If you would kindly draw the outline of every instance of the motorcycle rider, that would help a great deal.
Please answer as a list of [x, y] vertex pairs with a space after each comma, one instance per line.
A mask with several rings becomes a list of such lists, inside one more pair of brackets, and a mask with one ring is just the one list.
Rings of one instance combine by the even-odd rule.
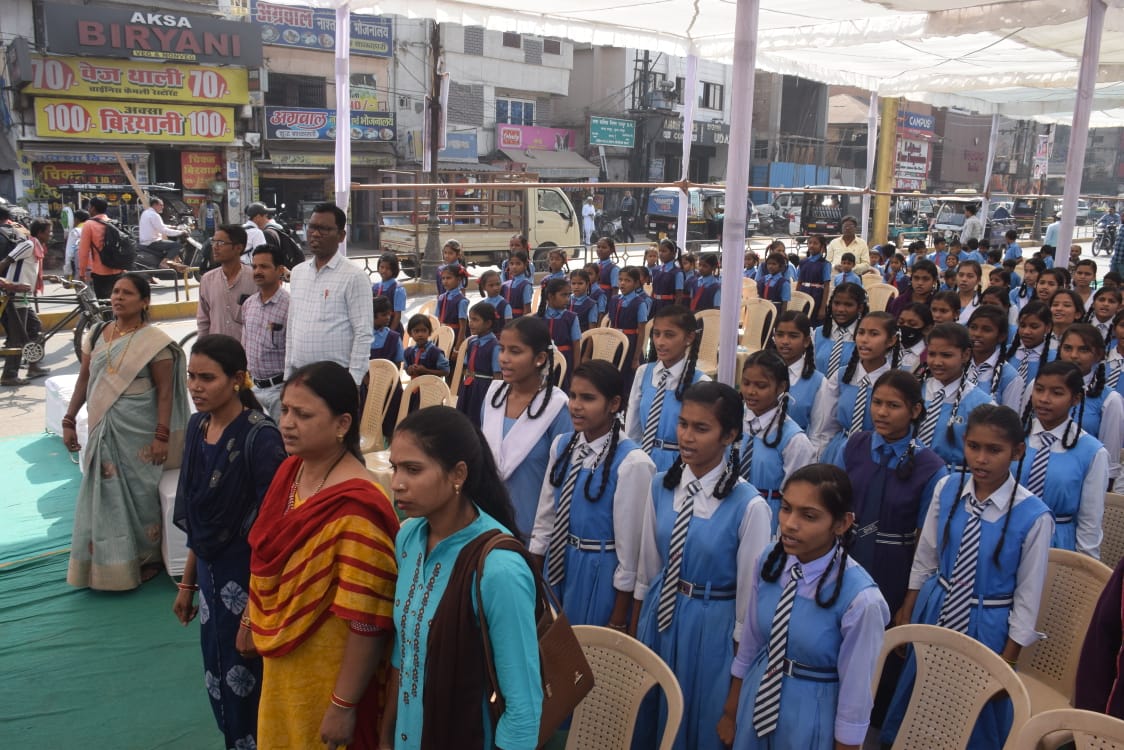
[[184, 230], [166, 226], [162, 218], [164, 203], [160, 197], [151, 197], [148, 207], [142, 212], [139, 223], [139, 252], [144, 253], [149, 257], [142, 259], [145, 263], [171, 269], [173, 263], [180, 263], [180, 243], [166, 238], [184, 236]]
[[[1103, 242], [1105, 245], [1105, 249], [1111, 253], [1121, 221], [1119, 214], [1117, 212], [1115, 204], [1110, 204], [1106, 213], [1101, 216], [1096, 223], [1095, 228], [1095, 247]], [[1106, 238], [1102, 240], [1102, 235]]]
[[1096, 224], [1097, 227], [1118, 226], [1120, 225], [1121, 221], [1115, 205], [1110, 205], [1107, 210], [1107, 212], [1100, 217]]

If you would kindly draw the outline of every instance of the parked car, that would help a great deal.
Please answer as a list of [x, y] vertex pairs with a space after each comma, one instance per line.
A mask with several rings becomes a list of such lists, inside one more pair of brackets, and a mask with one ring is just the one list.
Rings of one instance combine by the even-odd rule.
[[1084, 199], [1078, 199], [1076, 212], [1075, 223], [1078, 225], [1083, 225], [1088, 222], [1090, 214], [1090, 205], [1088, 201]]
[[821, 185], [806, 187], [810, 192], [803, 193], [803, 205], [801, 215], [800, 235], [809, 235], [818, 234], [832, 236], [841, 234], [841, 221], [844, 216], [853, 216], [861, 223], [863, 189], [858, 187]]
[[756, 204], [754, 207], [759, 216], [759, 226], [762, 233], [769, 235], [790, 234], [790, 222], [787, 214], [770, 203]]
[[[973, 205], [979, 210], [982, 198], [978, 196], [955, 195], [939, 198], [937, 213], [933, 223], [932, 230], [934, 235], [942, 235], [947, 239], [960, 236], [966, 218], [964, 210], [966, 206]], [[984, 235], [981, 241], [981, 247], [998, 246], [1002, 244], [1006, 231], [1018, 228], [1015, 218], [1003, 219], [989, 218], [985, 225]]]

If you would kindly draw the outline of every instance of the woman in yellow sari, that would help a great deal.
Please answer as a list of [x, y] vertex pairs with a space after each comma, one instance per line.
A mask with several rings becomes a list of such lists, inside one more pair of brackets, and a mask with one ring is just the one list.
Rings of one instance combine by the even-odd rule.
[[84, 346], [80, 374], [63, 423], [63, 442], [70, 451], [80, 450], [75, 430], [77, 413], [85, 403], [88, 408], [89, 436], [76, 508], [67, 580], [72, 586], [106, 590], [130, 590], [156, 575], [161, 567], [162, 515], [157, 486], [169, 455], [177, 464], [182, 453], [182, 433], [188, 414], [184, 356], [178, 345], [162, 331], [147, 324], [151, 289], [143, 275], [125, 274], [115, 282], [110, 300], [115, 320], [94, 329]]
[[238, 649], [245, 654], [257, 650], [264, 658], [257, 741], [261, 748], [375, 748], [385, 680], [397, 571], [393, 541], [399, 525], [390, 503], [364, 467], [358, 445], [358, 389], [346, 369], [332, 362], [317, 362], [297, 370], [283, 387], [280, 431], [290, 457], [280, 466], [249, 536], [252, 551], [249, 612], [238, 635]]

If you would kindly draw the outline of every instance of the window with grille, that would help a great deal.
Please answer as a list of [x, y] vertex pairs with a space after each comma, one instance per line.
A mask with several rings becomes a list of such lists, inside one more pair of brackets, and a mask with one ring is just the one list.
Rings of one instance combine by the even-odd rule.
[[702, 108], [717, 110], [722, 110], [724, 102], [724, 85], [706, 82], [700, 82], [700, 93], [698, 105]]
[[502, 35], [502, 46], [518, 49], [522, 47], [521, 39], [521, 35], [517, 33], [505, 32]]
[[265, 105], [270, 106], [322, 108], [327, 107], [326, 94], [326, 80], [321, 77], [274, 73], [269, 74], [269, 89], [265, 95]]
[[533, 101], [496, 97], [496, 124], [534, 125], [536, 103]]
[[561, 41], [557, 39], [543, 39], [543, 50], [544, 54], [561, 55]]

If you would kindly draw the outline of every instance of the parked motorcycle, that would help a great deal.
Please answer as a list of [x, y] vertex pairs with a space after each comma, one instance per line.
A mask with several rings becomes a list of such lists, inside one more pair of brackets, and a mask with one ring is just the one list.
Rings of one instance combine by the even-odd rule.
[[595, 216], [596, 238], [607, 237], [612, 239], [616, 242], [623, 242], [626, 238], [620, 213], [612, 215], [599, 211]]
[[1099, 224], [1095, 227], [1094, 238], [1091, 249], [1094, 256], [1097, 256], [1103, 253], [1106, 256], [1111, 256], [1113, 252], [1118, 228], [1116, 224], [1109, 224], [1105, 225]]
[[[203, 260], [204, 245], [192, 236], [195, 226], [194, 217], [184, 217], [183, 223], [176, 228], [182, 230], [183, 234], [169, 240], [180, 244], [179, 257], [186, 266], [193, 267], [201, 267], [200, 276], [204, 269], [196, 260]], [[160, 264], [165, 257], [163, 253], [150, 251], [148, 248], [138, 245], [136, 259], [131, 270], [153, 272], [148, 274], [151, 278], [172, 279], [177, 274], [174, 270]], [[209, 262], [209, 253], [206, 258]]]

